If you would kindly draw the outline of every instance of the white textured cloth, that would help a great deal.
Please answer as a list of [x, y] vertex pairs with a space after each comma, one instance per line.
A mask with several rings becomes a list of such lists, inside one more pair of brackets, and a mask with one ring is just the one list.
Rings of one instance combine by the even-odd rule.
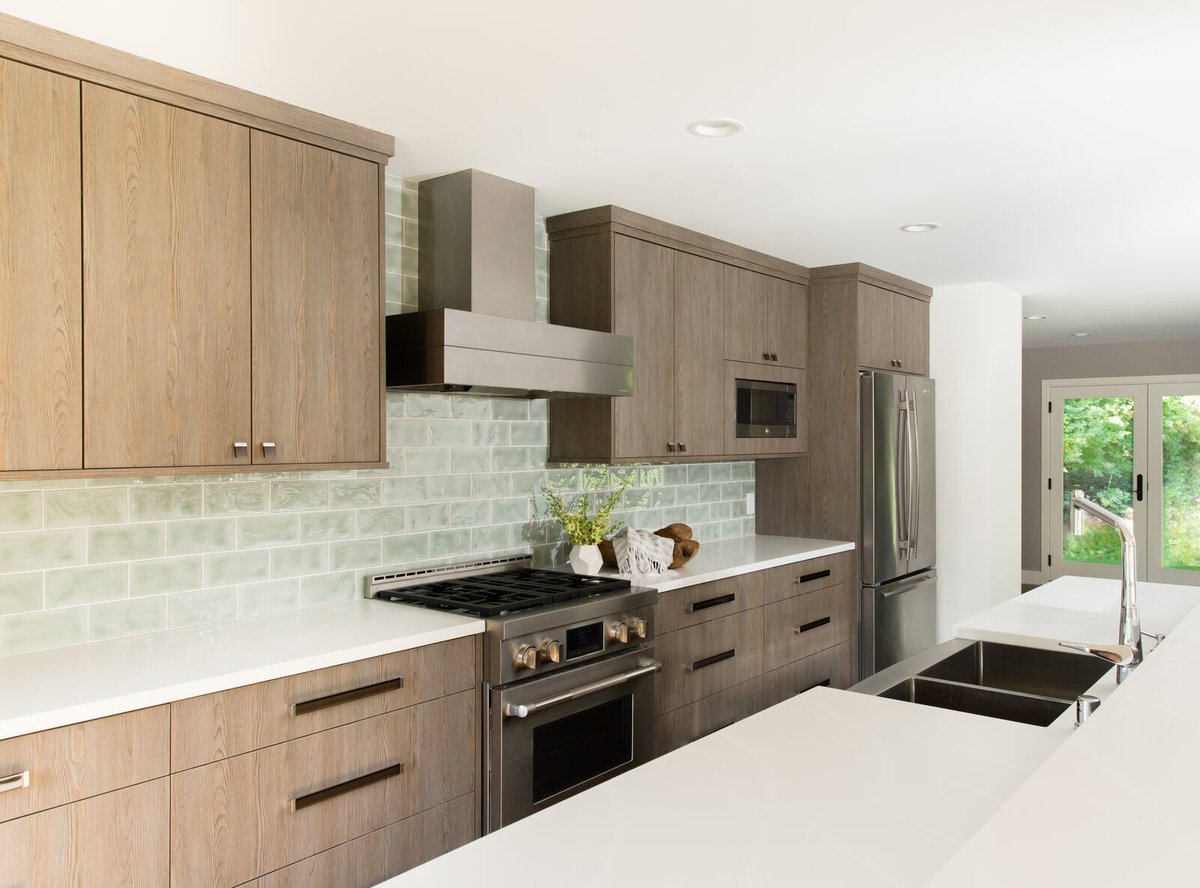
[[619, 572], [627, 574], [659, 574], [667, 571], [673, 559], [674, 541], [645, 530], [635, 530], [627, 527], [612, 539]]

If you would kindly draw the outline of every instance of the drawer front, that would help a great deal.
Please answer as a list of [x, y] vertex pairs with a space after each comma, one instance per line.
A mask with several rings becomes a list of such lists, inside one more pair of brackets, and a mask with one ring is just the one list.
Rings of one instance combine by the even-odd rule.
[[661, 715], [755, 677], [763, 671], [763, 608], [759, 608], [659, 636], [654, 649], [663, 665], [656, 684], [656, 713]]
[[478, 692], [473, 690], [325, 731], [173, 775], [171, 786], [171, 882], [173, 886], [225, 886], [240, 884], [475, 790], [478, 756]]
[[128, 888], [161, 888], [167, 884], [169, 863], [168, 838], [168, 778], [162, 778], [0, 824], [0, 883], [7, 888], [91, 888], [100, 885]]
[[655, 723], [655, 755], [662, 755], [743, 719], [763, 708], [763, 678], [760, 676], [656, 718]]
[[858, 583], [853, 571], [855, 552], [850, 551], [804, 561], [764, 571], [764, 599], [766, 603], [780, 601], [830, 586]]
[[857, 605], [855, 591], [851, 586], [836, 586], [810, 592], [795, 598], [772, 604], [764, 608], [766, 646], [765, 669], [773, 670], [851, 639], [856, 622]]
[[478, 638], [470, 637], [332, 667], [172, 703], [171, 771], [176, 772], [475, 687], [477, 682]]
[[660, 594], [657, 611], [657, 632], [661, 634], [696, 625], [760, 606], [763, 602], [763, 580], [760, 572], [758, 572], [669, 591]]
[[853, 660], [851, 642], [844, 642], [835, 646], [767, 673], [764, 677], [763, 706], [771, 706], [818, 686], [826, 686], [842, 689], [849, 687], [853, 682], [852, 674]]
[[476, 793], [471, 793], [286, 867], [247, 884], [245, 888], [312, 888], [316, 886], [338, 886], [342, 888], [370, 888], [389, 878], [437, 857], [478, 837], [480, 816]]
[[160, 706], [0, 741], [0, 786], [16, 787], [0, 792], [0, 822], [163, 776], [169, 772], [169, 707]]

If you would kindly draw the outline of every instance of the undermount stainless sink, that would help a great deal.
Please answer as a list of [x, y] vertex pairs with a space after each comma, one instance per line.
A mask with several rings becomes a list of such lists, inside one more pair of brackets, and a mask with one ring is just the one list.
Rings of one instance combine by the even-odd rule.
[[979, 641], [919, 672], [919, 676], [1073, 701], [1090, 688], [1113, 668], [1112, 664], [1097, 658], [1078, 654], [983, 641]]
[[992, 642], [955, 639], [896, 664], [853, 687], [855, 691], [881, 697], [1046, 727], [1075, 705], [1076, 701], [1114, 668], [1111, 663], [1083, 654]]

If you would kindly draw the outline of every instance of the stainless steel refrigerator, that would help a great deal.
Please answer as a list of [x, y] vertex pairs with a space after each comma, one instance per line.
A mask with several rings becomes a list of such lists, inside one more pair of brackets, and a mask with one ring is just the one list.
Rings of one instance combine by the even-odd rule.
[[861, 677], [865, 677], [936, 644], [937, 582], [935, 541], [936, 515], [935, 511], [934, 404], [935, 385], [932, 379], [882, 372], [862, 373], [860, 387], [862, 579], [861, 596]]

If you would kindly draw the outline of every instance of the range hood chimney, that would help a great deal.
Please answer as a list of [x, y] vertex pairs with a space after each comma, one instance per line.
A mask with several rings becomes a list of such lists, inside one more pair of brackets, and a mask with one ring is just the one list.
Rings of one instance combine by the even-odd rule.
[[633, 394], [633, 338], [535, 321], [535, 280], [533, 235], [534, 189], [475, 170], [465, 170], [419, 183], [419, 311], [387, 317], [387, 388], [393, 390], [517, 397], [621, 396]]

